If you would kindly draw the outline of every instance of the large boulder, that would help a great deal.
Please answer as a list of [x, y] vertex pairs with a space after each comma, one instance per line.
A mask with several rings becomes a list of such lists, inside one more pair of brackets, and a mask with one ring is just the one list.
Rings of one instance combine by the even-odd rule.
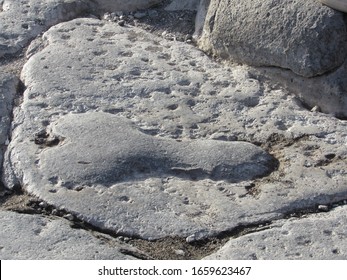
[[341, 66], [346, 57], [347, 51], [345, 47], [347, 42], [347, 34], [343, 14], [324, 5], [315, 0], [302, 1], [298, 0], [285, 0], [281, 1], [273, 0], [246, 0], [242, 1], [230, 0], [211, 0], [205, 22], [202, 36], [198, 44], [203, 50], [208, 51], [227, 59], [256, 66], [274, 66], [289, 69], [302, 76], [309, 77], [320, 75]]

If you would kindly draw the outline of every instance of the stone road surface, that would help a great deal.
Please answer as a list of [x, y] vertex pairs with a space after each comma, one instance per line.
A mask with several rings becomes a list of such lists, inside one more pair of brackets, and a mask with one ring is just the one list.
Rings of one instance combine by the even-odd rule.
[[[0, 258], [5, 259], [128, 259], [141, 258], [272, 259], [347, 259], [347, 125], [345, 120], [307, 108], [296, 93], [274, 81], [258, 75], [258, 69], [245, 65], [221, 62], [206, 55], [187, 39], [184, 43], [169, 37], [170, 29], [160, 36], [146, 30], [138, 19], [156, 17], [164, 10], [175, 15], [180, 14], [178, 1], [165, 1], [165, 5], [130, 14], [124, 12], [105, 17], [92, 13], [95, 6], [86, 1], [46, 1], [32, 0], [13, 2], [0, 0], [0, 157], [2, 182], [0, 186]], [[193, 10], [199, 1], [182, 1], [182, 6]], [[19, 75], [11, 68], [24, 62]], [[13, 14], [27, 14], [21, 18]], [[175, 239], [175, 246], [167, 245]]]

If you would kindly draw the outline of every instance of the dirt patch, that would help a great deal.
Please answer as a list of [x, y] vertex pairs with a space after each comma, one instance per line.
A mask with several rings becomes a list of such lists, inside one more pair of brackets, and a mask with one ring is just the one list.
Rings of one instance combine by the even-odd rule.
[[161, 7], [156, 9], [152, 9], [134, 12], [126, 12], [106, 13], [100, 16], [101, 19], [108, 21], [115, 22], [122, 26], [135, 26], [168, 40], [185, 42], [189, 43], [193, 43], [192, 38], [195, 28], [195, 20], [196, 12], [187, 10], [179, 11], [166, 11]]

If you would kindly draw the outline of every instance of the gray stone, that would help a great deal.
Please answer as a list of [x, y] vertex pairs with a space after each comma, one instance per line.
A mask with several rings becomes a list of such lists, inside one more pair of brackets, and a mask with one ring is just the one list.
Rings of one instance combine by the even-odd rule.
[[310, 77], [320, 75], [333, 70], [342, 65], [346, 58], [346, 50], [347, 34], [343, 14], [327, 7], [315, 0], [302, 1], [298, 0], [287, 0], [283, 1], [271, 0], [261, 0], [257, 1], [249, 0], [242, 1], [230, 0], [211, 0], [205, 22], [203, 35], [198, 44], [203, 50], [211, 52], [226, 59], [257, 66], [274, 66], [289, 69], [301, 76]]
[[19, 82], [19, 79], [10, 74], [6, 74], [0, 71], [0, 175], [2, 171], [3, 155], [6, 148], [9, 143], [10, 137], [9, 132], [10, 134], [10, 129], [12, 114], [12, 109], [15, 96], [17, 91], [17, 87]]
[[245, 235], [238, 238], [232, 239], [217, 252], [204, 259], [218, 260], [235, 259], [239, 260], [252, 259], [277, 260], [289, 260], [293, 259], [308, 260], [312, 259], [325, 260], [345, 260], [347, 257], [347, 230], [345, 223], [347, 216], [347, 211], [346, 207], [339, 207], [328, 213], [317, 214], [304, 218], [298, 219], [294, 218], [286, 221], [277, 222], [273, 228]]
[[[323, 204], [327, 205], [347, 198], [345, 162], [347, 157], [346, 143], [347, 131], [346, 123], [333, 117], [305, 109], [291, 92], [256, 79], [247, 66], [227, 66], [216, 63], [191, 45], [162, 39], [134, 27], [120, 27], [115, 23], [89, 19], [77, 19], [53, 27], [42, 36], [42, 50], [31, 57], [24, 67], [21, 75], [26, 87], [23, 104], [14, 112], [13, 137], [5, 155], [4, 180], [9, 188], [20, 184], [26, 190], [58, 208], [66, 209], [75, 216], [98, 227], [120, 233], [125, 236], [139, 236], [146, 239], [177, 236], [202, 239], [236, 227], [282, 218], [286, 214]], [[153, 154], [140, 156], [149, 161], [135, 162], [152, 176], [141, 173], [141, 168], [132, 174], [126, 168], [123, 177], [103, 178], [102, 174], [109, 176], [115, 165], [114, 158], [130, 160], [125, 154], [115, 155], [118, 143], [123, 148], [121, 133], [129, 134], [128, 145], [143, 151], [158, 151], [172, 142], [174, 148], [166, 150], [175, 163], [187, 162], [207, 170], [216, 158], [205, 159], [192, 150], [182, 151], [187, 143], [217, 143], [207, 139], [222, 139], [224, 146], [234, 145], [230, 141], [256, 142], [280, 161], [279, 168], [264, 178], [235, 182], [228, 181], [226, 176], [197, 176], [194, 169], [175, 174], [171, 173], [171, 164], [164, 155], [152, 161]], [[116, 129], [121, 119], [128, 119], [133, 125], [123, 125]], [[91, 159], [100, 162], [99, 166], [89, 167]], [[61, 160], [66, 163], [65, 172], [60, 173]], [[157, 171], [157, 160], [165, 172]], [[254, 151], [258, 150], [252, 145], [243, 143]], [[76, 174], [68, 166], [78, 167]], [[101, 137], [98, 132], [107, 130]], [[71, 134], [72, 129], [81, 133]], [[84, 136], [79, 139], [84, 127]], [[109, 171], [104, 166], [113, 166]], [[103, 155], [108, 158], [102, 163]], [[204, 159], [197, 163], [195, 159]]]
[[15, 54], [21, 50], [34, 38], [42, 32], [46, 30], [50, 27], [60, 22], [72, 19], [86, 12], [89, 7], [87, 2], [82, 0], [64, 0], [60, 1], [24, 0], [16, 1], [8, 0], [4, 0], [2, 6], [2, 11], [0, 14], [0, 22], [1, 26], [0, 37], [0, 58], [6, 55]]
[[136, 174], [142, 174], [146, 177], [160, 177], [172, 175], [179, 175], [191, 177], [195, 179], [210, 178], [214, 180], [226, 180], [232, 182], [238, 182], [246, 180], [250, 180], [267, 175], [274, 169], [275, 163], [272, 157], [255, 145], [241, 142], [230, 142], [211, 140], [195, 140], [178, 142], [172, 139], [158, 138], [141, 133], [135, 129], [124, 119], [118, 118], [111, 114], [98, 112], [94, 113], [76, 114], [65, 116], [49, 127], [43, 138], [38, 137], [34, 140], [39, 145], [53, 147], [42, 151], [37, 164], [41, 174], [48, 178], [54, 177], [62, 187], [75, 188], [79, 186], [96, 185], [111, 186], [118, 182], [131, 179]]
[[[110, 237], [99, 239], [89, 232], [82, 229], [73, 229], [67, 221], [61, 218], [53, 217], [52, 218], [35, 215], [22, 214], [5, 211], [0, 211], [0, 224], [1, 228], [0, 235], [0, 259], [47, 259], [70, 260], [74, 259], [87, 260], [105, 259], [130, 260], [135, 260], [136, 258], [120, 253], [120, 249], [126, 247], [118, 243]], [[129, 252], [132, 247], [126, 246]], [[108, 239], [108, 243], [104, 241]]]

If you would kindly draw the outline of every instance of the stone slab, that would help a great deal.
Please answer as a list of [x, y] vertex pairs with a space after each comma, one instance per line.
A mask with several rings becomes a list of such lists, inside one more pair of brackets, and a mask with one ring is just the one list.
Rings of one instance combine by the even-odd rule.
[[219, 260], [235, 259], [240, 260], [260, 259], [267, 260], [346, 260], [347, 256], [347, 230], [345, 225], [347, 218], [347, 209], [345, 205], [344, 207], [339, 207], [328, 213], [322, 213], [299, 219], [295, 218], [279, 222], [270, 229], [245, 235], [238, 238], [232, 239], [220, 250], [204, 259]]
[[68, 221], [64, 219], [55, 217], [47, 217], [36, 215], [21, 214], [7, 211], [0, 211], [0, 223], [1, 227], [0, 236], [0, 257], [3, 261], [4, 259], [17, 260], [21, 259], [62, 260], [93, 260], [102, 259], [135, 260], [136, 258], [122, 254], [119, 249], [123, 247], [110, 237], [109, 242], [99, 239], [89, 232], [81, 229], [73, 229]]
[[47, 1], [37, 0], [19, 0], [21, 1], [4, 0], [2, 4], [2, 10], [0, 13], [0, 23], [1, 27], [0, 36], [0, 58], [6, 55], [11, 55], [20, 51], [29, 44], [32, 39], [50, 27], [60, 22], [72, 19], [85, 13], [89, 8], [88, 2], [81, 0], [51, 0]]
[[[290, 213], [322, 204], [329, 204], [347, 198], [346, 179], [346, 123], [331, 116], [306, 110], [291, 92], [256, 79], [246, 66], [227, 66], [216, 63], [191, 45], [166, 40], [129, 26], [121, 27], [114, 23], [91, 19], [78, 19], [52, 27], [42, 37], [43, 50], [33, 55], [22, 70], [22, 78], [26, 86], [23, 105], [15, 111], [13, 139], [6, 154], [4, 180], [9, 188], [19, 183], [29, 192], [54, 205], [67, 210], [81, 219], [94, 225], [120, 234], [152, 239], [168, 236], [179, 236], [199, 239], [233, 229], [238, 226], [258, 223], [280, 218]], [[225, 177], [195, 176], [209, 163], [203, 159], [198, 165], [198, 170], [186, 168], [180, 174], [152, 171], [152, 160], [141, 160], [137, 166], [155, 176], [144, 176], [139, 172], [124, 174], [126, 179], [114, 180], [112, 184], [105, 184], [105, 179], [88, 170], [89, 161], [94, 157], [101, 164], [95, 168], [107, 166], [117, 148], [119, 134], [115, 132], [119, 118], [129, 120], [135, 128], [137, 138], [129, 137], [128, 144], [137, 148], [146, 143], [137, 139], [154, 139], [153, 143], [175, 143], [176, 157], [180, 159], [194, 155], [193, 149], [183, 153], [180, 147], [187, 141], [217, 140], [231, 144], [233, 140], [254, 143], [269, 151], [279, 162], [279, 168], [266, 177], [256, 179], [246, 178], [232, 183]], [[85, 126], [95, 139], [87, 145], [88, 133], [80, 141], [89, 147], [80, 152], [76, 147], [78, 137], [67, 134], [63, 127], [74, 127], [81, 132]], [[56, 174], [63, 159], [66, 163], [67, 181], [62, 182]], [[78, 172], [68, 171], [68, 166], [79, 166]], [[162, 144], [150, 144], [153, 150], [162, 148]], [[169, 171], [171, 165], [164, 165], [161, 158], [161, 167]], [[123, 125], [118, 132], [129, 132]], [[102, 137], [96, 132], [108, 130]], [[99, 125], [97, 118], [105, 119]], [[90, 116], [98, 116], [93, 122]], [[55, 162], [53, 155], [61, 160]], [[106, 174], [113, 173], [104, 169]]]
[[274, 66], [292, 70], [296, 74], [306, 77], [311, 77], [320, 75], [336, 69], [345, 61], [347, 52], [345, 47], [347, 40], [347, 32], [342, 13], [323, 5], [316, 0], [308, 0], [303, 2], [299, 0], [287, 0], [283, 1], [269, 0], [261, 0], [257, 1], [249, 0], [244, 1], [228, 0], [211, 0], [205, 22], [203, 35], [199, 42], [200, 47], [226, 59], [257, 66]]

